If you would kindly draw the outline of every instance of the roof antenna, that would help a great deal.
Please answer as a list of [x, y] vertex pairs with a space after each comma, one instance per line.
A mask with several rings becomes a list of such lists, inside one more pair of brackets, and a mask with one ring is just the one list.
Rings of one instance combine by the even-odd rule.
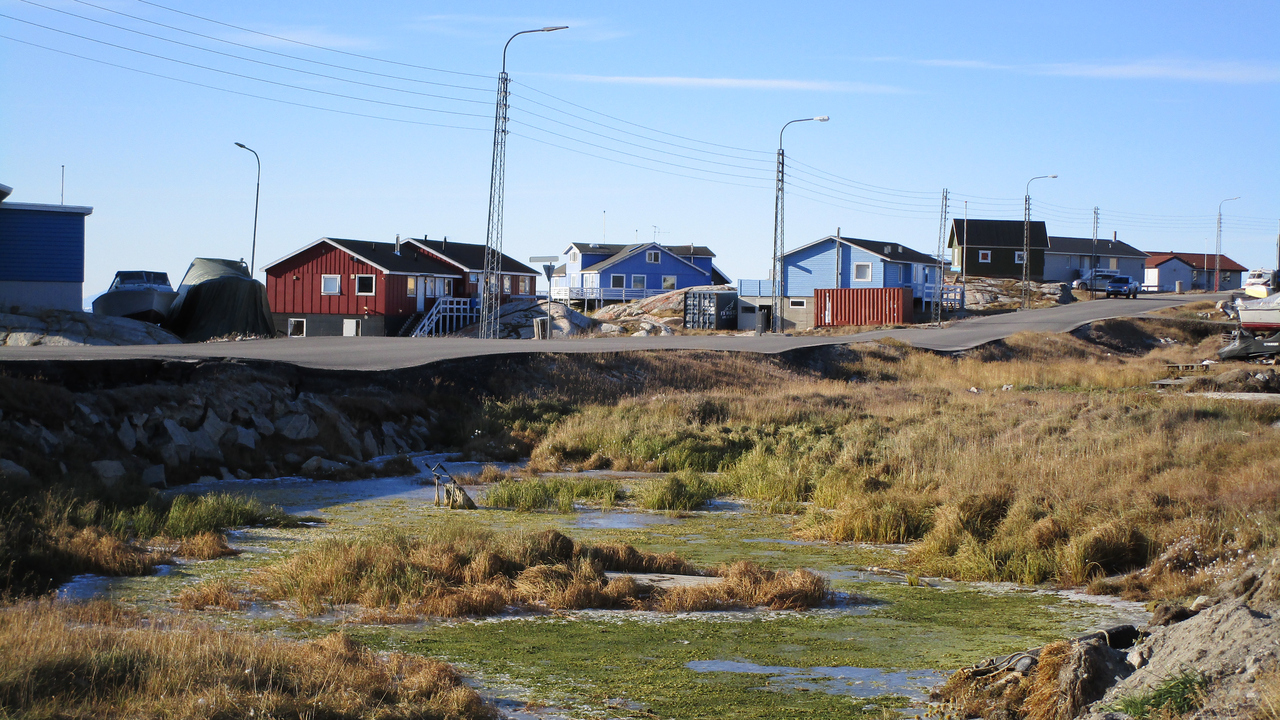
[[607, 211], [602, 211], [602, 243], [607, 243]]
[[61, 189], [60, 204], [65, 205], [65, 163], [61, 167]]

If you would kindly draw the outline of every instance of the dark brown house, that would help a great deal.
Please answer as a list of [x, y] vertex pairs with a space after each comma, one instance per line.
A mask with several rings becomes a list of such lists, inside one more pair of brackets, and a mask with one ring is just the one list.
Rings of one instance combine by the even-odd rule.
[[966, 275], [981, 277], [1023, 279], [1023, 260], [1029, 262], [1030, 279], [1038, 282], [1043, 280], [1045, 264], [1045, 253], [1049, 246], [1046, 227], [1044, 221], [1031, 221], [1030, 226], [1030, 258], [1024, 258], [1024, 222], [1020, 220], [982, 220], [968, 219], [968, 241], [965, 237], [965, 220], [953, 220], [947, 247], [952, 250], [953, 267], [962, 268]]

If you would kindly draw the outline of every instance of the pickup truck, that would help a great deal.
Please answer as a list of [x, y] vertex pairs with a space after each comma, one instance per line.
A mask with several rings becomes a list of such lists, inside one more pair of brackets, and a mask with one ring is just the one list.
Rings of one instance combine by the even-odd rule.
[[1123, 297], [1136, 298], [1140, 289], [1139, 283], [1128, 276], [1116, 275], [1109, 279], [1106, 286], [1106, 298]]
[[1073, 289], [1086, 290], [1104, 290], [1106, 285], [1110, 279], [1118, 274], [1116, 270], [1106, 269], [1098, 269], [1094, 270], [1086, 270], [1082, 271], [1081, 277], [1072, 282]]

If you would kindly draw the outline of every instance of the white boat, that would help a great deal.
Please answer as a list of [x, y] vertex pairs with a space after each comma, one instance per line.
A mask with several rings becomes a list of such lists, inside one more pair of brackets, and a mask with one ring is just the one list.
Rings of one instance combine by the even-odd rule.
[[1245, 293], [1251, 297], [1264, 298], [1276, 292], [1277, 288], [1277, 272], [1269, 269], [1255, 269], [1248, 274], [1242, 286]]
[[178, 293], [173, 290], [166, 273], [150, 271], [118, 271], [108, 291], [93, 300], [92, 307], [95, 314], [130, 318], [158, 324], [166, 317]]
[[1245, 301], [1235, 301], [1241, 327], [1254, 333], [1264, 332], [1273, 333], [1280, 330], [1280, 292], [1264, 298]]

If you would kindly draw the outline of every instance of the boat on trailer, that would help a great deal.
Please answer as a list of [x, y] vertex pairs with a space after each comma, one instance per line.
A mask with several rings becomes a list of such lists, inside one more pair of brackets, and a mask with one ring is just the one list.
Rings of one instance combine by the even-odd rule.
[[177, 295], [173, 289], [166, 273], [153, 271], [118, 271], [108, 290], [92, 302], [93, 314], [130, 318], [158, 324], [165, 319]]

